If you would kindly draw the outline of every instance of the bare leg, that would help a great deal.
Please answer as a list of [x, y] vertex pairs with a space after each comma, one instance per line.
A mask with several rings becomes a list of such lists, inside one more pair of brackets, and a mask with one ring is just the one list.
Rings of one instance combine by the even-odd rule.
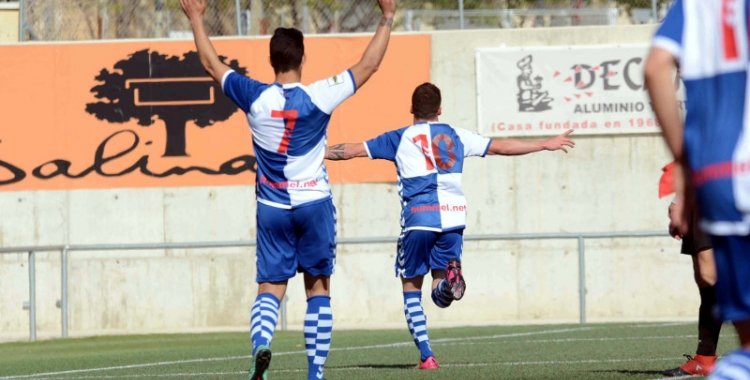
[[269, 293], [276, 297], [279, 300], [283, 299], [287, 288], [288, 280], [284, 280], [286, 281], [270, 283], [272, 282], [264, 282], [259, 284], [258, 295], [266, 293]]
[[441, 281], [446, 278], [446, 270], [432, 270], [431, 274], [433, 279], [432, 284], [432, 290], [435, 290], [440, 282]]
[[733, 322], [739, 336], [740, 342], [743, 349], [750, 351], [750, 320], [746, 320], [738, 322]]
[[307, 273], [304, 273], [304, 279], [306, 295], [308, 298], [319, 295], [330, 296], [330, 277], [326, 276], [312, 276]]
[[717, 276], [714, 256], [713, 251], [714, 250], [709, 249], [698, 252], [700, 253], [692, 256], [695, 280], [699, 288], [716, 285]]
[[[414, 278], [408, 279], [401, 277], [403, 292], [415, 292], [419, 291], [420, 293], [423, 284], [424, 276], [418, 276]], [[433, 283], [433, 288], [435, 286]]]

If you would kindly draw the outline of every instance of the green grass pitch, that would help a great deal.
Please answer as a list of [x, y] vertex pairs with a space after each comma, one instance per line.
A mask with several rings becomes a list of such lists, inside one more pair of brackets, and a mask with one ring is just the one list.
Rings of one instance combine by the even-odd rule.
[[[442, 368], [435, 371], [422, 371], [413, 369], [418, 360], [418, 353], [405, 326], [401, 330], [355, 331], [334, 330], [332, 349], [325, 374], [327, 380], [377, 379], [659, 379], [661, 370], [680, 365], [685, 361], [681, 354], [694, 354], [697, 342], [695, 323], [614, 324], [505, 326], [429, 329], [433, 349]], [[250, 365], [249, 333], [210, 333], [199, 334], [128, 336], [57, 340], [32, 343], [14, 343], [0, 344], [0, 380], [27, 379], [245, 379]], [[272, 347], [274, 354], [268, 380], [302, 379], [306, 377], [307, 360], [304, 351], [304, 340], [301, 331], [277, 331]], [[737, 339], [731, 326], [725, 325], [719, 345], [719, 354], [737, 348]]]

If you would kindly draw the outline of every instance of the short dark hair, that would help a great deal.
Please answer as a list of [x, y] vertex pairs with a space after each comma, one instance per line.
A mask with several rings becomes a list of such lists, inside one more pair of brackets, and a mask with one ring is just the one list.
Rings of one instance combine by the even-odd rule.
[[430, 119], [436, 117], [441, 106], [441, 93], [438, 87], [431, 83], [425, 83], [418, 86], [413, 93], [412, 98], [412, 110], [415, 118], [420, 119]]
[[304, 54], [304, 45], [302, 32], [294, 28], [277, 28], [272, 37], [270, 43], [270, 54], [271, 64], [276, 74], [295, 70], [299, 70]]

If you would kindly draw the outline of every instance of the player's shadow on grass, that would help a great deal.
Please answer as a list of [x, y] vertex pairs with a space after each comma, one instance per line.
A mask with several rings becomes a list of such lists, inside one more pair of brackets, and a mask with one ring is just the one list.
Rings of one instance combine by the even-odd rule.
[[589, 371], [595, 373], [617, 373], [631, 375], [663, 375], [663, 371], [653, 370], [600, 370], [596, 371]]
[[[337, 368], [345, 368], [351, 369], [355, 368], [360, 369], [414, 369], [414, 364], [358, 364], [360, 365], [347, 366], [343, 366]], [[332, 368], [336, 368], [338, 367], [330, 367]]]

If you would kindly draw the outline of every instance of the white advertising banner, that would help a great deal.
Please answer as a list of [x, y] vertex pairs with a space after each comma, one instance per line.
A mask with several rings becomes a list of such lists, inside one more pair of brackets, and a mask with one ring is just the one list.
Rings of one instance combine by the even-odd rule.
[[[479, 132], [488, 136], [500, 137], [556, 135], [573, 128], [576, 134], [640, 134], [661, 132], [653, 113], [649, 97], [644, 87], [643, 69], [649, 45], [613, 45], [517, 48], [477, 49], [477, 99]], [[684, 93], [681, 82], [675, 79], [679, 109], [684, 112]]]

